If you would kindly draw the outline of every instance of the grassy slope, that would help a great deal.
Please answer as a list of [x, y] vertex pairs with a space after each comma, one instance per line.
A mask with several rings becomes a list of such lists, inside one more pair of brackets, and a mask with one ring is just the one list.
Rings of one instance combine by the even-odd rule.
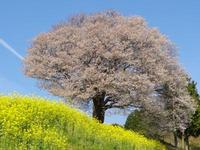
[[50, 149], [54, 150], [58, 149], [60, 150], [64, 149], [81, 150], [87, 149], [88, 150], [133, 150], [131, 149], [140, 150], [158, 150], [165, 149], [161, 144], [155, 141], [147, 139], [139, 134], [128, 131], [126, 131], [119, 127], [115, 127], [108, 125], [103, 125], [81, 113], [76, 110], [69, 107], [61, 103], [51, 102], [41, 98], [32, 97], [14, 96], [0, 96], [0, 149], [12, 150], [17, 149]]
[[200, 137], [196, 138], [192, 137], [190, 139], [190, 145], [192, 150], [200, 150]]

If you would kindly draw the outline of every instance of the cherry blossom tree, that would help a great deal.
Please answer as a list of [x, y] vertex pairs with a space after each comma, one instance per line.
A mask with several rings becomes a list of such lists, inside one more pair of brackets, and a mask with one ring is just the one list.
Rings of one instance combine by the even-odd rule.
[[[166, 108], [167, 101], [177, 100], [192, 111], [192, 106], [187, 90], [183, 87], [187, 86], [186, 74], [178, 62], [177, 57], [177, 51], [175, 47], [166, 36], [162, 35], [157, 29], [149, 27], [143, 18], [138, 16], [133, 16], [127, 17], [113, 11], [107, 11], [88, 15], [77, 15], [65, 22], [55, 26], [48, 32], [39, 34], [33, 41], [24, 62], [24, 69], [27, 76], [38, 79], [40, 86], [55, 95], [71, 99], [76, 102], [81, 103], [93, 102], [93, 117], [104, 123], [105, 110], [112, 108], [142, 107], [150, 113]], [[166, 83], [173, 95], [168, 100], [164, 99], [160, 96]], [[187, 116], [184, 123], [180, 121], [184, 125], [188, 120]]]

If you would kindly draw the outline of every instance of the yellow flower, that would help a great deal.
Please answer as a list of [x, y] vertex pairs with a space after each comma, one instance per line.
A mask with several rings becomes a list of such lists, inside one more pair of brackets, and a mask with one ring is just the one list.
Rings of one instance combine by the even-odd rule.
[[147, 139], [143, 136], [133, 132], [127, 131], [121, 128], [108, 125], [104, 125], [99, 123], [95, 120], [88, 117], [84, 114], [61, 103], [53, 102], [48, 101], [42, 98], [21, 96], [17, 95], [11, 96], [0, 96], [0, 132], [1, 136], [0, 141], [0, 149], [17, 149], [15, 148], [24, 150], [28, 148], [32, 150], [43, 149], [64, 150], [70, 149], [85, 150], [83, 149], [92, 150], [110, 150], [114, 149], [121, 150], [165, 150], [165, 147], [156, 141]]

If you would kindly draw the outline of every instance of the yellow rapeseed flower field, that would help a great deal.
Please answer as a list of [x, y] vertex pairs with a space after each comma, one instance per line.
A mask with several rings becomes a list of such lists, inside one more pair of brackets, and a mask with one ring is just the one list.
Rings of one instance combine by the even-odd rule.
[[133, 132], [125, 130], [119, 127], [115, 127], [110, 125], [99, 124], [96, 120], [90, 118], [86, 115], [59, 102], [51, 102], [42, 98], [36, 97], [30, 97], [15, 95], [11, 96], [0, 96], [0, 149], [3, 150], [68, 150], [66, 149], [72, 150], [165, 150], [165, 147], [158, 142], [153, 140], [148, 139], [143, 136]]

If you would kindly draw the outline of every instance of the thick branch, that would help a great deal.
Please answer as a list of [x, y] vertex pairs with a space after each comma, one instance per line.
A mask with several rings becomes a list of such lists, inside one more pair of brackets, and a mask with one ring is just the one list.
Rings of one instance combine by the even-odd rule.
[[118, 104], [117, 106], [117, 102], [112, 102], [114, 103], [111, 103], [107, 105], [105, 105], [105, 110], [112, 108], [116, 108], [123, 109], [129, 107], [142, 108], [141, 105], [138, 105], [130, 103], [122, 105], [120, 105]]
[[105, 105], [109, 102], [114, 102], [116, 100], [112, 99], [113, 98], [109, 96], [105, 98], [107, 99], [104, 100], [104, 105]]

